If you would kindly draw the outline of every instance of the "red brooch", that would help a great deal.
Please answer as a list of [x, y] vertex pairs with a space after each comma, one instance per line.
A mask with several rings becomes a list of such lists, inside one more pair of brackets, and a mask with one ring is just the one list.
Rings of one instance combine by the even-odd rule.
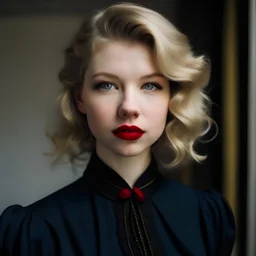
[[125, 199], [127, 199], [131, 197], [132, 192], [127, 188], [122, 188], [124, 189], [120, 190], [119, 194], [120, 198]]
[[137, 199], [138, 200], [142, 202], [145, 200], [145, 196], [143, 192], [138, 188], [134, 187], [133, 190], [135, 193], [135, 195]]
[[132, 191], [130, 189], [126, 188], [121, 189], [119, 193], [120, 198], [125, 199], [131, 198], [132, 196], [132, 192], [133, 192], [137, 200], [143, 202], [145, 200], [145, 196], [143, 192], [138, 188], [134, 187]]

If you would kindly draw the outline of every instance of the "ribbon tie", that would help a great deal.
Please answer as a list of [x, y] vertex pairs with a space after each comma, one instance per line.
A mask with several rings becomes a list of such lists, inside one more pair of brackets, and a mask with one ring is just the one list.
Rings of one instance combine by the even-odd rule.
[[123, 199], [128, 199], [132, 197], [133, 194], [137, 200], [141, 202], [143, 202], [145, 200], [145, 196], [144, 194], [139, 188], [135, 187], [134, 186], [133, 190], [127, 189], [129, 188], [124, 188], [120, 190], [119, 195], [120, 198]]

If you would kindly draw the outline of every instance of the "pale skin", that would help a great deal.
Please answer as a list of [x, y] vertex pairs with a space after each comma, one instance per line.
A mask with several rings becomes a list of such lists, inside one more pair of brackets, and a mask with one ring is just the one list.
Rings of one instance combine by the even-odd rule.
[[[96, 151], [101, 160], [119, 174], [127, 183], [132, 188], [137, 180], [147, 168], [151, 160], [151, 156], [150, 149], [153, 143], [156, 142], [164, 131], [170, 98], [169, 80], [160, 73], [155, 64], [151, 50], [143, 44], [123, 41], [115, 41], [111, 40], [104, 43], [94, 52], [84, 78], [84, 83], [80, 97], [77, 101], [77, 106], [80, 112], [87, 115], [88, 124], [92, 133], [96, 139]], [[146, 132], [137, 140], [131, 141], [123, 140], [114, 136], [112, 131], [123, 124], [130, 125], [135, 125]]]

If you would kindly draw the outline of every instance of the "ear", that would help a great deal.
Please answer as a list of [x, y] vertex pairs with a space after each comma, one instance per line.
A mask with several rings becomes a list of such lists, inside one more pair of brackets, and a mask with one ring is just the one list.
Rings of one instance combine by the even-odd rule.
[[81, 95], [77, 95], [75, 98], [77, 108], [82, 114], [86, 114], [85, 104], [84, 103], [80, 96]]

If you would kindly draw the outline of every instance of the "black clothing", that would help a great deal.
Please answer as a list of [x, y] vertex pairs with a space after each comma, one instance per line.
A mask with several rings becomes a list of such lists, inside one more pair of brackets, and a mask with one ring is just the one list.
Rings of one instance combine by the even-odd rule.
[[15, 205], [8, 207], [0, 217], [0, 255], [39, 256], [57, 255], [70, 256], [99, 256], [154, 256], [226, 256], [231, 255], [235, 237], [235, 229], [234, 216], [228, 205], [221, 195], [214, 191], [197, 191], [183, 185], [178, 182], [164, 178], [157, 170], [157, 164], [154, 157], [147, 169], [136, 182], [133, 190], [114, 170], [109, 167], [94, 152], [82, 177], [71, 184], [44, 198], [26, 207]]

